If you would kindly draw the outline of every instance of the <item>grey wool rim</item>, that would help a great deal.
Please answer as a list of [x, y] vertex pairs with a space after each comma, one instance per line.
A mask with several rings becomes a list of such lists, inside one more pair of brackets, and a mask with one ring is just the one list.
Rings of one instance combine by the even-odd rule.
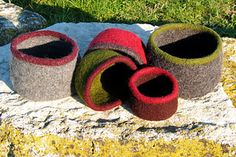
[[208, 93], [212, 91], [219, 82], [221, 77], [222, 63], [223, 60], [222, 43], [220, 36], [216, 32], [211, 29], [204, 26], [189, 24], [182, 24], [178, 23], [176, 24], [167, 24], [160, 27], [153, 32], [150, 37], [148, 43], [147, 48], [148, 50], [147, 57], [149, 64], [165, 69], [172, 73], [177, 79], [179, 83], [179, 96], [183, 98], [193, 98], [203, 96]]
[[13, 86], [14, 90], [19, 94], [24, 97], [30, 100], [37, 101], [46, 101], [59, 99], [67, 97], [72, 95], [73, 88], [72, 81], [74, 71], [77, 61], [78, 52], [79, 50], [77, 44], [72, 39], [65, 35], [57, 32], [50, 31], [44, 30], [46, 31], [40, 31], [28, 33], [19, 36], [14, 39], [11, 44], [12, 58], [10, 65], [10, 73]]

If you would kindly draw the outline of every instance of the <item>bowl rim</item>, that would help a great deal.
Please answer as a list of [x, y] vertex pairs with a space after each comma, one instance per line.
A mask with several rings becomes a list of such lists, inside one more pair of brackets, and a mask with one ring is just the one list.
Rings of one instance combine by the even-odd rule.
[[[197, 65], [206, 64], [211, 62], [217, 58], [220, 54], [222, 50], [222, 44], [221, 37], [213, 30], [205, 26], [199, 25], [190, 24], [180, 23], [174, 23], [170, 24], [167, 24], [163, 25], [158, 28], [150, 35], [148, 43], [152, 50], [153, 51], [154, 51], [155, 55], [159, 55], [172, 63], [184, 65]], [[188, 30], [200, 31], [208, 33], [213, 36], [214, 36], [217, 42], [217, 46], [214, 52], [213, 51], [210, 55], [199, 58], [190, 59], [186, 58], [182, 58], [171, 55], [168, 53], [160, 49], [156, 43], [155, 42], [156, 37], [160, 34], [169, 30]]]
[[[161, 68], [155, 67], [146, 67], [142, 69], [135, 72], [131, 77], [128, 83], [128, 85], [132, 94], [135, 98], [136, 99], [143, 103], [151, 105], [162, 105], [170, 102], [178, 98], [178, 90], [179, 92], [178, 86], [178, 82], [174, 76], [169, 72]], [[142, 77], [148, 75], [148, 74], [152, 74], [154, 76], [165, 76], [171, 81], [173, 85], [171, 93], [167, 94], [169, 95], [158, 97], [153, 97], [147, 96], [141, 93], [138, 88], [135, 82], [140, 79], [142, 79]]]
[[[54, 66], [58, 66], [63, 65], [70, 62], [76, 58], [78, 54], [79, 48], [76, 42], [72, 39], [66, 35], [61, 33], [49, 30], [39, 30], [41, 31], [36, 31], [22, 34], [12, 40], [11, 45], [11, 51], [13, 56], [22, 61], [39, 65]], [[33, 37], [37, 37], [39, 36], [52, 36], [63, 40], [71, 44], [72, 46], [72, 52], [65, 56], [61, 58], [52, 59], [50, 58], [41, 58], [26, 54], [22, 52], [17, 49], [17, 45], [23, 42], [24, 41], [29, 39]]]

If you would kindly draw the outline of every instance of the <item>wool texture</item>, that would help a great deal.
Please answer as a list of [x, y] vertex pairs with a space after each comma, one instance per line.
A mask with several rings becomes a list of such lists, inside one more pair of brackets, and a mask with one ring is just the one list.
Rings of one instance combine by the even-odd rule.
[[130, 107], [134, 114], [141, 118], [146, 120], [157, 121], [164, 120], [171, 117], [175, 113], [177, 109], [178, 103], [178, 83], [176, 79], [172, 74], [165, 70], [160, 68], [154, 67], [146, 67], [136, 71], [131, 77], [128, 84], [130, 90], [131, 96], [129, 100]]
[[117, 28], [109, 28], [99, 33], [91, 42], [88, 48], [87, 53], [88, 53], [94, 50], [101, 49], [108, 49], [116, 51], [122, 54], [123, 55], [128, 56], [132, 59], [139, 65], [145, 64], [147, 63], [146, 56], [146, 50], [141, 38], [132, 32], [125, 30]]
[[148, 52], [147, 56], [149, 64], [165, 69], [172, 73], [177, 79], [179, 83], [179, 96], [186, 99], [198, 97], [203, 96], [208, 93], [212, 91], [219, 82], [221, 77], [222, 62], [223, 58], [222, 48], [222, 44], [220, 36], [212, 30], [206, 27], [197, 25], [187, 24], [168, 24], [162, 26], [153, 32], [150, 37], [148, 43]]
[[137, 67], [133, 61], [128, 57], [122, 55], [114, 51], [110, 50], [95, 50], [88, 54], [82, 58], [80, 63], [77, 68], [75, 74], [75, 87], [78, 95], [84, 102], [88, 106], [94, 110], [98, 111], [102, 111], [111, 109], [122, 104], [122, 100], [127, 96], [128, 90], [128, 78], [132, 75], [133, 71], [137, 69]]
[[58, 99], [66, 97], [71, 95], [72, 89], [71, 90], [72, 83], [72, 79], [77, 60], [78, 53], [79, 49], [76, 43], [71, 39], [65, 35], [57, 32], [51, 31], [37, 31], [20, 35], [13, 40], [11, 44], [12, 59], [10, 65], [10, 73], [13, 86], [17, 93], [21, 95], [30, 100], [37, 101], [45, 101]]

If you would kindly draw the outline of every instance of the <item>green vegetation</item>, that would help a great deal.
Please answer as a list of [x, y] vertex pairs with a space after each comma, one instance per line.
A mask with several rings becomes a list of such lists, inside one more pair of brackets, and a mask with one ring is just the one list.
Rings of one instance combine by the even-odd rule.
[[165, 23], [180, 22], [187, 23], [200, 24], [211, 27], [224, 36], [236, 36], [236, 0], [11, 0], [11, 2], [20, 6], [39, 13], [45, 17], [48, 21], [48, 25], [50, 25], [59, 22], [79, 22], [86, 21], [109, 22], [138, 23], [148, 23], [158, 25]]

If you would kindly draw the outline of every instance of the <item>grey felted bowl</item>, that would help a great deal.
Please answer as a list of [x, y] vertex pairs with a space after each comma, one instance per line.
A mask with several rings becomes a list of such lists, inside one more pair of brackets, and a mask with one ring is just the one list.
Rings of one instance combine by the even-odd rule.
[[148, 43], [148, 51], [147, 58], [149, 63], [158, 67], [163, 68], [174, 74], [177, 79], [179, 83], [179, 96], [183, 98], [190, 98], [199, 97], [211, 92], [218, 83], [221, 77], [222, 61], [223, 57], [222, 48], [222, 42], [220, 36], [215, 32], [209, 28], [204, 26], [188, 24], [167, 24], [160, 27], [153, 32], [150, 37]]
[[71, 86], [73, 74], [77, 60], [78, 52], [78, 47], [76, 43], [70, 38], [63, 34], [57, 32], [45, 30], [46, 31], [38, 31], [24, 34], [17, 37], [13, 40], [11, 44], [12, 58], [10, 65], [10, 70], [11, 78], [13, 85], [14, 89], [21, 95], [28, 99], [36, 101], [42, 101], [58, 99], [70, 96], [72, 91]]

